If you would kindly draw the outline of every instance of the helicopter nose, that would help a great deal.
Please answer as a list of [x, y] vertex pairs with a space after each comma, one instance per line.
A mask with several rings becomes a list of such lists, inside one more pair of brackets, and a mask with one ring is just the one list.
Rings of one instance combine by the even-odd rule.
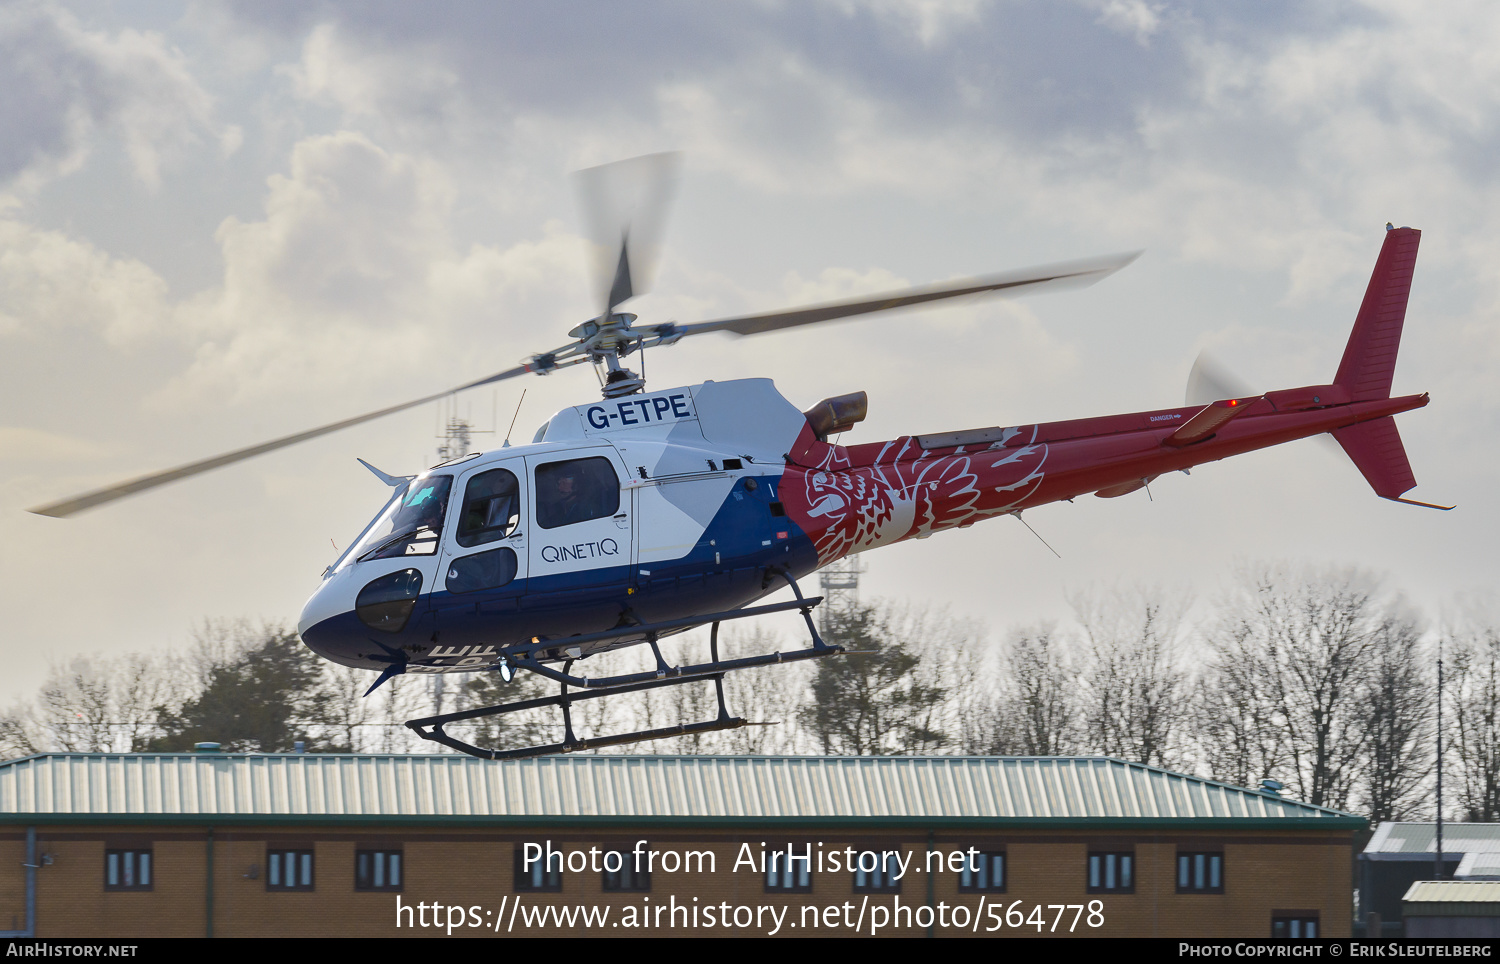
[[324, 581], [305, 603], [297, 623], [299, 635], [305, 645], [323, 657], [344, 665], [366, 665], [361, 655], [365, 649], [363, 627], [355, 617], [353, 591], [346, 585], [348, 581], [335, 575]]
[[328, 620], [350, 612], [354, 609], [354, 599], [347, 586], [348, 580], [345, 573], [337, 573], [324, 580], [304, 604], [298, 620], [298, 632], [305, 640], [310, 630]]

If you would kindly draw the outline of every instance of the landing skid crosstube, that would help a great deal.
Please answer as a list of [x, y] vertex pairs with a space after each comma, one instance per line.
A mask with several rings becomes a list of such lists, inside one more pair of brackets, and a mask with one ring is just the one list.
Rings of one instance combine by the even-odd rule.
[[[509, 657], [512, 664], [558, 682], [561, 688], [559, 695], [484, 707], [409, 721], [405, 724], [423, 738], [482, 759], [505, 759], [574, 752], [757, 725], [728, 713], [723, 687], [724, 674], [736, 670], [843, 654], [844, 647], [826, 645], [818, 634], [810, 615], [823, 597], [803, 598], [795, 583], [788, 579], [798, 598], [790, 602], [654, 624], [641, 625], [566, 639], [568, 647], [643, 634], [656, 659], [655, 671], [594, 678], [571, 675], [572, 659], [566, 661], [561, 671], [542, 664], [537, 653], [556, 648], [559, 642], [541, 643], [522, 654]], [[717, 699], [717, 716], [710, 720], [584, 739], [575, 736], [570, 709], [575, 702], [647, 690], [712, 681]], [[782, 611], [800, 609], [814, 645], [797, 651], [721, 660], [718, 651], [718, 633], [721, 622]], [[556, 707], [561, 711], [564, 736], [558, 743], [502, 750], [477, 747], [446, 733], [445, 725], [545, 707]], [[657, 644], [662, 632], [710, 622], [710, 662], [686, 666], [668, 666]], [[583, 692], [570, 692], [570, 685]]]

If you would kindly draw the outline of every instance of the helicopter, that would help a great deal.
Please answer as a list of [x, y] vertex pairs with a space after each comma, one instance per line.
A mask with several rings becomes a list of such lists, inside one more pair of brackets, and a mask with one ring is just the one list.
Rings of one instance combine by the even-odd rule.
[[[32, 509], [57, 518], [483, 385], [591, 362], [599, 375], [602, 398], [560, 410], [542, 425], [531, 442], [463, 455], [413, 475], [392, 475], [360, 460], [390, 491], [382, 509], [327, 569], [298, 618], [302, 642], [329, 661], [379, 672], [366, 695], [398, 674], [495, 672], [507, 683], [521, 670], [559, 684], [558, 694], [407, 721], [417, 736], [489, 760], [571, 752], [749, 725], [728, 711], [722, 680], [734, 670], [845, 654], [820, 637], [811, 614], [821, 599], [802, 595], [798, 580], [846, 556], [1089, 494], [1113, 499], [1147, 487], [1158, 475], [1329, 432], [1381, 498], [1439, 509], [1453, 508], [1403, 498], [1416, 483], [1392, 416], [1427, 405], [1427, 394], [1391, 397], [1391, 385], [1421, 231], [1390, 225], [1338, 369], [1330, 383], [1254, 394], [1230, 391], [1199, 358], [1184, 407], [1055, 422], [942, 431], [850, 446], [837, 438], [868, 415], [865, 391], [826, 398], [804, 410], [782, 396], [769, 378], [738, 379], [647, 391], [644, 377], [625, 366], [631, 355], [701, 334], [755, 335], [968, 296], [1012, 295], [1091, 284], [1132, 262], [1138, 253], [1056, 264], [805, 307], [694, 323], [647, 323], [618, 307], [648, 287], [652, 231], [659, 226], [677, 164], [676, 155], [650, 155], [579, 172], [579, 186], [593, 218], [600, 313], [571, 329], [567, 345], [528, 357], [520, 365], [449, 390]], [[655, 688], [710, 683], [716, 691], [714, 718], [625, 733], [578, 737], [570, 713], [576, 702]], [[484, 717], [544, 708], [560, 711], [563, 736], [556, 744], [501, 748], [473, 746], [444, 728]], [[795, 611], [806, 625], [809, 645], [793, 650], [724, 660], [717, 649], [720, 625], [731, 620]], [[585, 675], [574, 666], [639, 643], [651, 647], [655, 667], [644, 672]], [[669, 665], [658, 644], [662, 638], [709, 625], [709, 659], [690, 665]], [[619, 203], [620, 184], [634, 185], [635, 207]], [[788, 587], [790, 601], [757, 604]]]

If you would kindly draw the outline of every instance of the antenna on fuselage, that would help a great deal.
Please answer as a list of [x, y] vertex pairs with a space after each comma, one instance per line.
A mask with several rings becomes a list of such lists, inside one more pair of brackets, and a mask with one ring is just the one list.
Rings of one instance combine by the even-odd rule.
[[514, 414], [501, 447], [508, 447], [510, 443], [509, 441], [521, 408], [527, 390], [523, 389]]
[[1061, 559], [1061, 555], [1042, 537], [1036, 531], [1030, 524], [1025, 521], [1021, 513], [1021, 509], [1010, 513], [1019, 521], [1046, 547], [1058, 558]]

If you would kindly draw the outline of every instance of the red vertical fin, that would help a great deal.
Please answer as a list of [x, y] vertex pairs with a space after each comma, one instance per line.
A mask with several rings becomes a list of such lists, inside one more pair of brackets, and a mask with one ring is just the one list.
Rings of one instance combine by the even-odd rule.
[[1421, 232], [1410, 227], [1389, 228], [1334, 382], [1350, 388], [1353, 401], [1389, 398]]

